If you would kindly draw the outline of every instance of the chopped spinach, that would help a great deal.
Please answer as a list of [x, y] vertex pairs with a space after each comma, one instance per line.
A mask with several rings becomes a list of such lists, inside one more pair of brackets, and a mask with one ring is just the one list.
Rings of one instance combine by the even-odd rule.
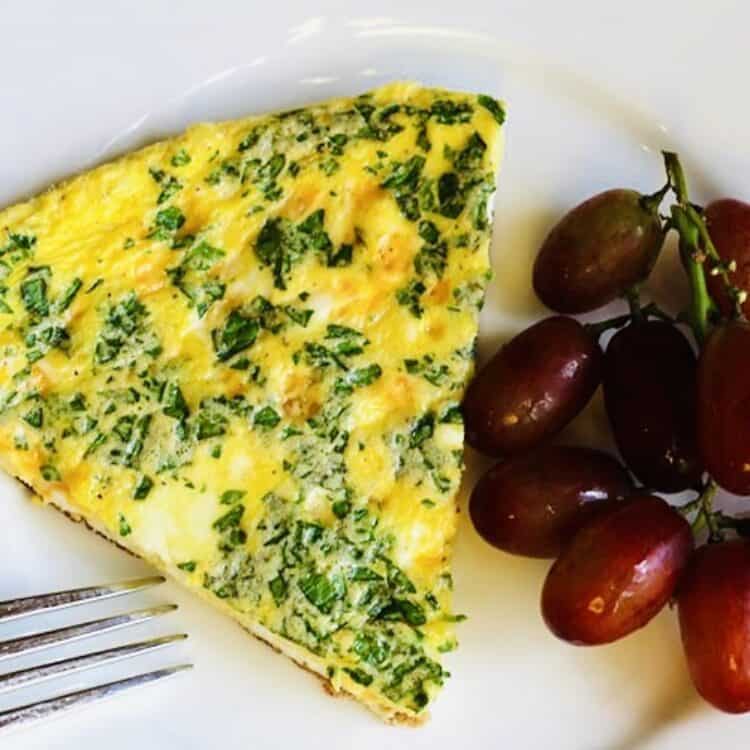
[[463, 418], [461, 410], [459, 406], [454, 404], [446, 407], [440, 415], [439, 420], [440, 423], [453, 424], [463, 424]]
[[219, 532], [223, 532], [239, 526], [245, 510], [244, 505], [238, 504], [226, 513], [213, 522], [212, 527]]
[[416, 155], [405, 162], [395, 162], [390, 175], [381, 183], [381, 187], [388, 189], [404, 188], [412, 190], [416, 189], [421, 173], [426, 161], [424, 156]]
[[42, 427], [44, 422], [44, 412], [41, 406], [35, 406], [22, 416], [23, 420], [29, 424], [29, 425], [38, 429]]
[[346, 592], [346, 588], [343, 578], [337, 575], [329, 577], [321, 573], [311, 573], [300, 579], [299, 584], [300, 589], [309, 602], [324, 614], [329, 614], [337, 601], [343, 598]]
[[94, 358], [97, 364], [105, 364], [112, 363], [117, 366], [132, 365], [143, 352], [153, 358], [161, 352], [161, 347], [156, 337], [147, 326], [148, 310], [138, 298], [134, 292], [130, 292], [115, 304], [109, 307], [104, 324], [96, 340], [94, 354]]
[[415, 271], [422, 277], [432, 274], [438, 278], [442, 277], [447, 266], [448, 250], [446, 242], [441, 242], [431, 245], [427, 244], [423, 245], [415, 257], [414, 264]]
[[465, 199], [462, 193], [459, 176], [454, 172], [446, 172], [439, 177], [438, 182], [438, 195], [439, 211], [442, 215], [452, 219], [458, 218], [465, 206]]
[[257, 319], [244, 316], [237, 310], [232, 310], [221, 329], [214, 329], [212, 336], [214, 347], [219, 361], [225, 361], [241, 351], [245, 350], [254, 343], [260, 330], [260, 325]]
[[132, 528], [124, 515], [121, 513], [118, 514], [119, 532], [120, 536], [129, 536], [132, 532]]
[[268, 583], [268, 587], [277, 606], [284, 602], [286, 600], [288, 593], [288, 587], [286, 581], [279, 575], [278, 575]]
[[231, 489], [223, 492], [220, 498], [220, 503], [230, 505], [240, 501], [247, 493], [243, 490]]
[[344, 668], [344, 672], [350, 676], [354, 682], [368, 687], [374, 680], [373, 676], [362, 669], [358, 668]]
[[20, 292], [22, 301], [26, 311], [33, 315], [44, 317], [48, 315], [49, 311], [49, 302], [47, 298], [47, 284], [46, 279], [49, 278], [49, 267], [30, 268], [27, 277], [20, 285]]
[[409, 436], [409, 448], [416, 448], [421, 446], [424, 442], [432, 437], [434, 432], [435, 416], [433, 412], [427, 412], [415, 422], [411, 429]]
[[163, 400], [163, 413], [168, 416], [178, 420], [183, 420], [187, 418], [189, 414], [189, 410], [181, 390], [178, 384], [174, 382], [170, 382], [165, 388]]
[[40, 467], [40, 472], [44, 480], [48, 482], [56, 482], [61, 480], [61, 476], [58, 469], [52, 465], [46, 464]]
[[281, 418], [277, 412], [270, 406], [265, 406], [255, 413], [253, 420], [253, 425], [271, 429], [277, 426], [281, 420]]
[[196, 437], [199, 441], [210, 438], [220, 436], [225, 434], [228, 421], [226, 417], [219, 412], [204, 408], [198, 413], [197, 422]]
[[170, 162], [172, 166], [176, 167], [185, 166], [191, 162], [191, 157], [189, 153], [184, 148], [180, 148], [171, 158]]
[[54, 306], [55, 312], [60, 313], [66, 310], [70, 305], [81, 288], [83, 284], [82, 280], [79, 278], [75, 278], [56, 301]]
[[421, 297], [426, 291], [426, 287], [422, 281], [414, 278], [407, 286], [397, 290], [396, 297], [399, 304], [408, 308], [412, 315], [418, 318], [422, 316], [424, 309], [421, 302]]
[[166, 180], [161, 183], [162, 188], [157, 199], [157, 205], [161, 205], [167, 201], [183, 188], [182, 184], [175, 177], [170, 175]]
[[442, 363], [436, 362], [433, 355], [428, 354], [423, 356], [420, 360], [414, 359], [408, 359], [404, 360], [404, 365], [407, 371], [411, 374], [420, 375], [429, 383], [437, 387], [441, 386], [448, 382], [452, 374], [450, 369], [446, 363]]
[[137, 479], [133, 492], [133, 500], [142, 500], [146, 498], [150, 492], [153, 486], [153, 481], [148, 475], [140, 474]]
[[477, 100], [480, 106], [481, 106], [491, 113], [498, 124], [502, 125], [505, 120], [505, 112], [501, 103], [492, 97], [484, 94], [477, 96]]
[[185, 216], [179, 208], [175, 206], [171, 206], [159, 210], [156, 214], [154, 222], [147, 236], [150, 239], [155, 239], [165, 241], [172, 239], [174, 235], [184, 224], [186, 220]]
[[440, 99], [433, 102], [430, 108], [430, 113], [438, 123], [450, 125], [466, 123], [470, 120], [473, 113], [473, 107], [466, 101], [459, 102], [446, 99]]
[[334, 392], [338, 394], [350, 395], [355, 388], [370, 385], [382, 376], [382, 368], [377, 364], [373, 364], [368, 366], [350, 371], [345, 375], [337, 379], [334, 385]]

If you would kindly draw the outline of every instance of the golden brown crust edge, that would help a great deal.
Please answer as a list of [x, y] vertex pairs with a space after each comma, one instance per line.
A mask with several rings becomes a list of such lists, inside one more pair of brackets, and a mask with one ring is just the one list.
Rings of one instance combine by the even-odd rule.
[[[397, 705], [355, 689], [356, 685], [336, 687], [325, 674], [323, 663], [317, 663], [315, 658], [303, 649], [290, 642], [284, 640], [257, 623], [243, 620], [240, 614], [228, 605], [212, 597], [208, 593], [190, 587], [191, 593], [197, 594], [236, 621], [247, 632], [277, 652], [287, 656], [298, 666], [319, 679], [326, 693], [333, 697], [347, 696], [364, 705], [384, 721], [393, 725], [416, 727], [423, 725], [429, 718], [429, 713], [416, 714], [405, 711]], [[17, 476], [18, 481], [46, 505], [52, 507], [73, 522], [82, 524], [102, 538], [129, 554], [152, 564], [159, 570], [181, 585], [180, 577], [152, 562], [147, 555], [139, 553], [122, 545], [103, 528], [94, 524], [69, 505], [59, 496], [54, 500], [45, 497]]]

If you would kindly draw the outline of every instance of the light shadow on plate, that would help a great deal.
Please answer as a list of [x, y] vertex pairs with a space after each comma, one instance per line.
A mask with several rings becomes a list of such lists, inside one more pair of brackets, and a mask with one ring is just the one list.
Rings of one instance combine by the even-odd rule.
[[596, 750], [648, 750], [652, 743], [667, 732], [670, 728], [681, 724], [690, 716], [706, 708], [699, 697], [690, 685], [686, 684], [685, 689], [681, 691], [670, 691], [652, 705], [644, 715], [640, 717], [640, 723], [619, 742], [612, 746], [604, 748], [596, 748]]
[[[520, 318], [539, 317], [545, 310], [532, 289], [532, 266], [538, 250], [551, 226], [560, 218], [557, 210], [543, 207], [522, 212], [511, 212], [511, 221], [504, 221], [504, 201], [501, 193], [498, 201], [491, 254], [494, 277], [488, 288], [485, 304], [491, 313]], [[501, 172], [500, 191], [503, 186]]]

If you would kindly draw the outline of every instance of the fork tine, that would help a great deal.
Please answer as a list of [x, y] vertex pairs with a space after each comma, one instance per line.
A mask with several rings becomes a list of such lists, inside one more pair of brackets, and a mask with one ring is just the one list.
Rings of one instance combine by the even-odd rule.
[[130, 593], [163, 583], [166, 579], [161, 576], [154, 576], [120, 582], [106, 586], [97, 586], [75, 589], [46, 595], [34, 596], [0, 602], [0, 622], [8, 621], [23, 616], [45, 611], [57, 610], [78, 605], [96, 599], [108, 599]]
[[0, 675], [0, 693], [16, 688], [25, 687], [42, 682], [57, 676], [77, 673], [95, 667], [107, 665], [141, 654], [158, 650], [178, 641], [186, 639], [187, 634], [178, 634], [129, 644], [84, 655], [61, 660], [47, 664]]
[[145, 685], [171, 676], [182, 671], [192, 668], [192, 664], [183, 664], [172, 667], [141, 674], [95, 687], [66, 694], [50, 699], [34, 703], [18, 708], [0, 712], [0, 730], [16, 728], [34, 723], [51, 716], [116, 695], [128, 689]]
[[0, 642], [0, 660], [20, 654], [32, 653], [53, 645], [62, 645], [94, 635], [114, 631], [130, 625], [140, 624], [153, 618], [173, 611], [177, 609], [177, 605], [162, 605], [89, 622], [78, 625], [70, 626]]

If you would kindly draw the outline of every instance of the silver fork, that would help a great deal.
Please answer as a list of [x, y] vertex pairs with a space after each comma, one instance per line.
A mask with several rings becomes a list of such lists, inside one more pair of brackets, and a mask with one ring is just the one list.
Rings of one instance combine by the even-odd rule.
[[[0, 734], [7, 730], [34, 723], [54, 715], [113, 696], [131, 688], [146, 685], [191, 668], [192, 664], [179, 664], [51, 698], [0, 712]], [[0, 674], [0, 693], [16, 688], [25, 687], [61, 676], [73, 674], [158, 650], [186, 638], [186, 633], [144, 640], [47, 663], [25, 669]], [[0, 660], [36, 652], [54, 646], [59, 646], [142, 623], [175, 610], [178, 606], [169, 604], [157, 606], [42, 632], [36, 632], [9, 640], [0, 641]], [[111, 599], [139, 591], [164, 582], [164, 577], [156, 576], [102, 586], [90, 587], [0, 602], [0, 624], [44, 612], [58, 611], [96, 601]]]

